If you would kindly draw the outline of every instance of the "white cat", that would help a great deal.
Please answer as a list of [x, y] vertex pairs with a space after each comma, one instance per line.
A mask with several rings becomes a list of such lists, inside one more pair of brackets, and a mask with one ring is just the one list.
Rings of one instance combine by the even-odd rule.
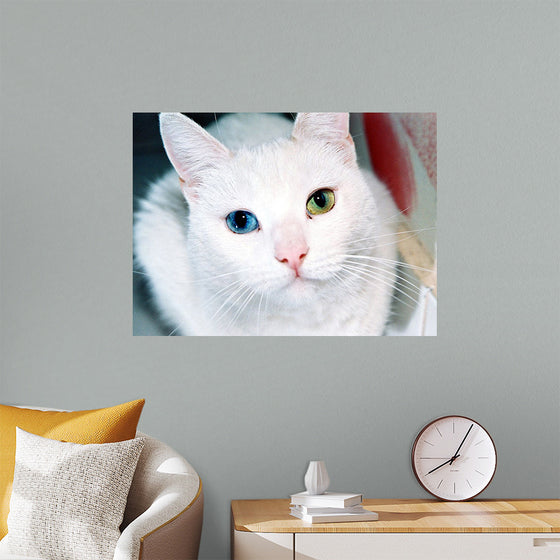
[[349, 113], [299, 113], [294, 124], [278, 114], [236, 114], [223, 117], [207, 131], [180, 113], [161, 113], [160, 130], [168, 157], [175, 169], [153, 184], [135, 217], [134, 236], [137, 266], [147, 275], [158, 310], [177, 335], [382, 335], [389, 316], [397, 255], [394, 224], [398, 212], [388, 191], [371, 173], [360, 170], [349, 128]]

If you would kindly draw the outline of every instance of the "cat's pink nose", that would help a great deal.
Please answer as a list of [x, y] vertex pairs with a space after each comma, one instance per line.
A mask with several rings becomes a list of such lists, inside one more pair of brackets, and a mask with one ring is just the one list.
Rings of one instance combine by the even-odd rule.
[[299, 269], [309, 249], [306, 245], [294, 245], [287, 247], [281, 247], [276, 249], [275, 258], [280, 262], [286, 264], [296, 272], [296, 276], [299, 276]]

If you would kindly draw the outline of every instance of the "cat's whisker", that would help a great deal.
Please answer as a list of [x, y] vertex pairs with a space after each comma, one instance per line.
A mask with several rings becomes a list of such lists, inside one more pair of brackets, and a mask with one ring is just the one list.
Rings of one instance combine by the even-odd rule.
[[[228, 312], [234, 312], [235, 308], [238, 307], [234, 314], [227, 327], [228, 332], [235, 324], [238, 318], [252, 298], [256, 292], [249, 285], [246, 288], [233, 303], [229, 306]], [[225, 313], [224, 316], [225, 319]]]
[[341, 286], [347, 288], [351, 287], [351, 286], [362, 282], [363, 280], [362, 278], [357, 276], [353, 276], [350, 278], [344, 274], [348, 271], [341, 270], [340, 272], [333, 274], [334, 278], [336, 281], [334, 285], [338, 287]]
[[404, 235], [408, 236], [404, 239], [409, 239], [415, 236], [415, 234], [420, 233], [424, 231], [433, 231], [437, 228], [433, 227], [427, 228], [411, 229], [396, 231], [393, 233], [382, 233], [376, 237], [397, 237], [399, 242], [404, 240], [403, 237], [398, 237]]
[[195, 280], [194, 280], [190, 283], [206, 283], [220, 278], [224, 278], [224, 277], [242, 273], [251, 271], [253, 269], [249, 268], [243, 268], [245, 269], [241, 269], [221, 274], [209, 277], [202, 278]]
[[[344, 283], [344, 279], [337, 271], [333, 272], [331, 278], [329, 278], [329, 282], [332, 282], [336, 284], [342, 285]], [[337, 281], [335, 282], [332, 281]]]
[[344, 283], [337, 272], [332, 272], [330, 277], [326, 280], [328, 285], [332, 285], [336, 287], [338, 286], [342, 286]]
[[398, 293], [394, 292], [393, 291], [392, 297], [391, 312], [391, 316], [398, 316], [398, 314], [394, 308], [396, 306], [394, 305], [397, 301], [400, 305], [403, 305], [409, 308], [410, 310], [414, 311], [418, 308], [417, 307], [418, 304], [414, 305], [412, 305], [407, 301], [403, 298], [398, 295]]
[[141, 271], [133, 270], [133, 273], [136, 274], [142, 275], [145, 276], [150, 276], [146, 273]]
[[[416, 309], [416, 305], [413, 305], [406, 301], [393, 291], [391, 298], [392, 300], [397, 301], [404, 305], [412, 310]], [[371, 276], [370, 278], [374, 281], [378, 283], [384, 284], [389, 286], [387, 287], [392, 287], [393, 285], [389, 283], [383, 282], [378, 278]], [[358, 273], [354, 273], [354, 276], [363, 280], [365, 279]], [[402, 295], [404, 295], [416, 303], [416, 301], [405, 293]], [[347, 273], [350, 273], [350, 270], [346, 270]], [[397, 290], [398, 293], [402, 290]]]
[[218, 120], [217, 115], [214, 111], [214, 117], [217, 131], [219, 139], [222, 140], [223, 138], [220, 128], [220, 126]]
[[176, 331], [180, 328], [180, 325], [177, 326], [177, 327], [170, 332], [167, 336], [173, 336]]
[[411, 209], [412, 206], [409, 205], [409, 206], [401, 210], [400, 210], [396, 213], [384, 218], [383, 223], [390, 223], [394, 221], [396, 221], [397, 218], [401, 219], [405, 217], [407, 211]]
[[346, 244], [349, 245], [357, 243], [363, 241], [368, 241], [373, 239], [374, 240], [378, 238], [378, 235], [370, 235], [372, 236], [362, 237], [364, 238], [353, 239], [346, 241]]
[[347, 255], [341, 255], [346, 259], [344, 260], [352, 259], [362, 264], [367, 264], [363, 261], [373, 261], [373, 265], [374, 267], [377, 263], [383, 267], [394, 265], [397, 270], [399, 275], [411, 279], [415, 282], [418, 280], [418, 276], [414, 273], [401, 267], [406, 267], [407, 263], [398, 259], [388, 263], [384, 262], [379, 262], [377, 257], [372, 257], [367, 255], [353, 254], [349, 254]]
[[421, 289], [416, 285], [418, 284], [409, 280], [403, 276], [396, 270], [388, 270], [371, 264], [353, 260], [349, 258], [345, 261], [356, 266], [361, 266], [369, 270], [376, 271], [383, 273], [387, 273], [399, 281], [399, 283], [403, 282], [408, 284], [408, 289], [417, 293], [421, 293]]
[[270, 293], [267, 291], [266, 290], [265, 305], [264, 312], [264, 316], [265, 318], [268, 317], [269, 301], [270, 297]]
[[379, 257], [375, 257], [373, 260], [384, 263], [392, 263], [411, 270], [415, 270], [425, 272], [433, 272], [433, 269], [431, 269], [410, 264], [403, 261], [388, 259], [383, 258]]
[[261, 292], [261, 296], [259, 301], [257, 315], [257, 335], [260, 335], [260, 328], [261, 312], [261, 308], [264, 296], [264, 292], [265, 291]]
[[234, 282], [227, 285], [223, 288], [217, 291], [206, 303], [205, 308], [208, 308], [211, 303], [223, 293], [243, 283], [243, 280], [238, 280]]
[[393, 283], [378, 275], [368, 271], [366, 271], [358, 267], [354, 267], [349, 265], [343, 265], [342, 268], [346, 274], [349, 274], [357, 278], [361, 281], [372, 279], [380, 283], [392, 288], [393, 287]]
[[427, 231], [431, 231], [436, 230], [436, 226], [431, 226], [429, 227], [422, 228], [407, 230], [402, 230], [396, 231], [392, 233], [381, 234], [377, 237], [382, 237], [396, 235], [400, 235], [412, 233], [417, 233]]
[[403, 278], [404, 279], [406, 278], [412, 281], [415, 285], [419, 282], [421, 283], [421, 281], [418, 276], [414, 273], [402, 268], [401, 265], [403, 263], [399, 263], [396, 267], [398, 271], [399, 278]]
[[[223, 311], [221, 318], [218, 320], [225, 319], [228, 313], [234, 312], [235, 308], [239, 309], [238, 305], [240, 301], [244, 301], [247, 295], [254, 291], [249, 285], [244, 284], [241, 290], [235, 293], [238, 294], [237, 298], [233, 301], [229, 303], [228, 309]], [[232, 323], [230, 320], [230, 326]]]
[[346, 261], [353, 261], [353, 263], [379, 270], [385, 270], [389, 267], [392, 269], [399, 270], [399, 274], [413, 279], [417, 279], [416, 275], [406, 270], [400, 270], [400, 266], [408, 264], [398, 260], [393, 260], [387, 259], [383, 260], [379, 257], [369, 257], [365, 255], [344, 255]]
[[[227, 305], [229, 301], [241, 292], [243, 293], [247, 288], [246, 284], [241, 283], [241, 285], [236, 287], [228, 297], [224, 300], [219, 308], [215, 312], [210, 319], [212, 320], [218, 317], [218, 321], [220, 316], [218, 315], [223, 308]], [[226, 312], [227, 311], [223, 311], [222, 315]], [[230, 309], [232, 304], [229, 305]], [[231, 286], [226, 287], [230, 288]]]
[[[394, 293], [393, 294], [392, 298], [393, 302], [398, 302], [398, 303], [407, 307], [413, 311], [417, 309], [417, 306], [415, 306], [411, 305], [408, 301], [406, 301], [398, 295]], [[393, 309], [394, 310], [390, 313], [394, 316], [398, 316], [398, 313]], [[394, 305], [391, 306], [394, 307]]]
[[255, 295], [256, 291], [250, 288], [249, 293], [245, 298], [235, 314], [227, 327], [228, 331], [234, 326], [238, 318], [248, 305]]
[[390, 247], [388, 246], [398, 245], [403, 242], [413, 238], [416, 236], [412, 233], [405, 237], [397, 238], [396, 235], [392, 235], [393, 240], [388, 242], [382, 243], [376, 243], [372, 245], [359, 247], [352, 247], [349, 242], [347, 249], [358, 251], [363, 251], [365, 252], [370, 251], [384, 247]]
[[[346, 242], [349, 246], [362, 241], [375, 240], [380, 238], [387, 237], [392, 237], [401, 236], [407, 234], [411, 234], [407, 239], [414, 236], [412, 234], [418, 233], [425, 231], [431, 231], [437, 229], [434, 227], [428, 227], [424, 228], [414, 229], [408, 230], [404, 230], [381, 234], [372, 235], [367, 237], [350, 240]], [[403, 240], [401, 237], [397, 237], [399, 242]], [[376, 247], [381, 245], [375, 244]]]
[[395, 264], [414, 270], [418, 270], [427, 272], [431, 272], [433, 270], [422, 267], [416, 265], [412, 265], [398, 260], [388, 259], [381, 257], [376, 257], [364, 255], [342, 255], [346, 258], [350, 257], [360, 259], [370, 260], [376, 262], [384, 263]]
[[411, 234], [406, 237], [396, 238], [394, 237], [392, 241], [387, 242], [383, 243], [377, 243], [374, 248], [377, 248], [386, 247], [394, 245], [398, 245], [403, 242], [413, 238], [416, 236], [413, 234]]
[[352, 270], [357, 273], [361, 274], [365, 277], [369, 277], [390, 287], [394, 286], [394, 290], [395, 290], [401, 293], [412, 301], [417, 305], [417, 300], [404, 291], [377, 272], [368, 271], [361, 268], [350, 265], [342, 265], [347, 270]]
[[410, 236], [402, 239], [395, 239], [391, 241], [383, 243], [375, 243], [371, 245], [365, 245], [352, 247], [352, 246], [345, 247], [350, 250], [356, 252], [353, 254], [368, 253], [377, 250], [384, 247], [388, 247], [392, 246], [397, 245], [403, 241], [415, 237], [411, 234]]
[[[346, 243], [348, 249], [354, 251], [370, 251], [389, 246], [396, 245], [402, 241], [415, 236], [410, 235], [410, 237], [397, 239], [394, 235], [393, 240], [388, 242], [382, 243], [378, 243], [379, 236], [370, 238], [366, 238], [349, 242]], [[353, 246], [358, 243], [362, 243], [365, 241], [373, 241], [373, 244], [369, 245]]]
[[[395, 231], [381, 234], [377, 234], [373, 236], [363, 239], [369, 239], [383, 237], [413, 233], [417, 233], [425, 231], [431, 231], [437, 228], [434, 226], [429, 226], [429, 227], [413, 229]], [[358, 241], [360, 240], [353, 240], [350, 242]]]

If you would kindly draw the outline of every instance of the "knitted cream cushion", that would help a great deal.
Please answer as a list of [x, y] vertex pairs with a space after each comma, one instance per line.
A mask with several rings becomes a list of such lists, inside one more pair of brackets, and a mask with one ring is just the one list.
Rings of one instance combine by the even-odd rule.
[[144, 398], [118, 405], [100, 409], [75, 411], [71, 412], [48, 410], [40, 410], [0, 405], [0, 539], [7, 533], [7, 523], [14, 471], [16, 426], [28, 432], [52, 439], [84, 444], [98, 443], [110, 443], [135, 438], [138, 421], [144, 404]]
[[141, 438], [103, 444], [78, 444], [47, 439], [16, 428], [16, 457], [13, 488], [8, 519], [7, 552], [56, 560], [112, 560], [120, 533], [119, 528], [123, 518], [128, 494], [137, 463], [144, 444]]

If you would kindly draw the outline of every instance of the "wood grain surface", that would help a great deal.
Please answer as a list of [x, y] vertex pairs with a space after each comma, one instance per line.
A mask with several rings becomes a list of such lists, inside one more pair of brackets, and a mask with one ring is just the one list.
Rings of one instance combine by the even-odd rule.
[[268, 500], [232, 500], [232, 516], [234, 529], [238, 531], [269, 533], [441, 533], [560, 533], [560, 500], [490, 500], [463, 502], [444, 502], [436, 500], [410, 500], [368, 499], [363, 502], [364, 507], [379, 514], [379, 521], [309, 524], [289, 515], [289, 499], [272, 499]]

